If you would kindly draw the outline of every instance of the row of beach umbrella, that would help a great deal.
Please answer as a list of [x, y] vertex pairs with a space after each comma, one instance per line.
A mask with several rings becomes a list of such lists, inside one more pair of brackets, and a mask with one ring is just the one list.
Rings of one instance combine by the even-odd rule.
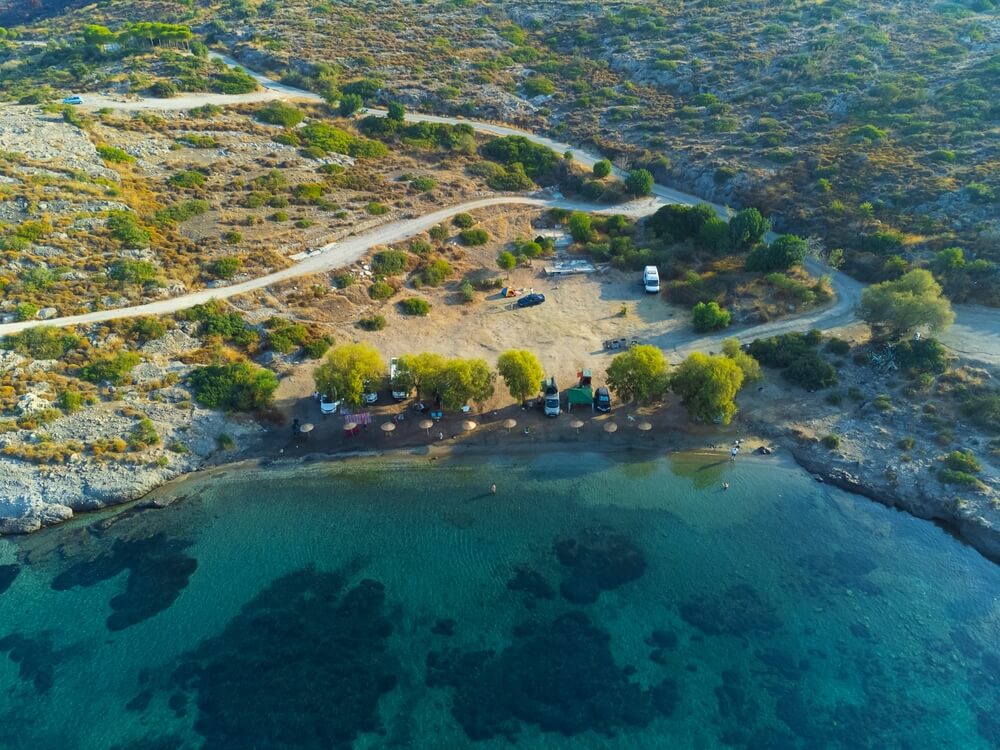
[[[390, 421], [382, 424], [380, 429], [387, 435], [395, 431], [397, 426], [395, 422]], [[615, 434], [619, 429], [616, 422], [604, 422], [603, 430], [609, 434]], [[471, 420], [467, 420], [462, 423], [463, 432], [472, 432], [478, 427], [477, 423]], [[420, 429], [424, 429], [429, 434], [430, 429], [434, 426], [435, 422], [430, 419], [424, 419], [419, 422]], [[508, 432], [518, 425], [516, 419], [508, 418], [501, 424]], [[568, 426], [578, 431], [586, 425], [581, 419], [572, 419]], [[646, 420], [637, 424], [637, 429], [643, 432], [648, 432], [652, 430], [652, 424]], [[345, 431], [351, 432], [358, 426], [350, 422], [345, 425]]]

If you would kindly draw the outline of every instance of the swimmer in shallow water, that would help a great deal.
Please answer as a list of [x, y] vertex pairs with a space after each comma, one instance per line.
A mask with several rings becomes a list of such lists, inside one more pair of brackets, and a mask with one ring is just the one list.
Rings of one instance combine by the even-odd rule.
[[728, 490], [730, 485], [729, 484], [728, 482], [724, 482], [723, 484], [723, 488], [724, 490]]

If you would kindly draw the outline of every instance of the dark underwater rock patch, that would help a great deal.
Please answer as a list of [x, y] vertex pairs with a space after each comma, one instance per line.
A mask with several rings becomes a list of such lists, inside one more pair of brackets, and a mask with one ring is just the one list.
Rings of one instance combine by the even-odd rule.
[[90, 587], [128, 570], [129, 574], [125, 591], [111, 599], [112, 614], [108, 617], [106, 623], [109, 630], [118, 631], [148, 619], [169, 608], [188, 584], [190, 577], [197, 568], [197, 561], [182, 552], [191, 545], [191, 541], [169, 538], [162, 532], [143, 538], [115, 540], [109, 549], [96, 557], [74, 564], [56, 576], [51, 583], [52, 590], [62, 591], [77, 587]]
[[708, 635], [745, 635], [755, 631], [767, 633], [777, 630], [781, 624], [776, 608], [760, 596], [757, 591], [747, 584], [735, 584], [716, 596], [710, 597], [698, 596], [681, 605], [680, 614], [685, 621], [697, 627]]
[[545, 578], [539, 573], [526, 565], [519, 565], [515, 570], [515, 575], [507, 584], [508, 590], [523, 591], [534, 598], [550, 600], [555, 598], [555, 591]]
[[[204, 739], [204, 748], [349, 748], [358, 735], [379, 730], [378, 704], [382, 695], [394, 689], [397, 679], [386, 651], [393, 626], [384, 613], [385, 593], [381, 583], [368, 579], [345, 591], [346, 576], [307, 568], [277, 579], [242, 609], [218, 636], [206, 640], [182, 659], [171, 677], [172, 690], [191, 695], [191, 705], [186, 709], [196, 711], [195, 729]], [[171, 706], [181, 707], [180, 699], [172, 697]]]
[[54, 684], [56, 667], [62, 659], [62, 653], [55, 648], [51, 639], [47, 634], [32, 638], [15, 632], [0, 639], [0, 653], [6, 652], [10, 660], [19, 665], [19, 676], [21, 680], [33, 683], [35, 690], [40, 694], [47, 693]]
[[4, 593], [12, 584], [20, 572], [20, 566], [15, 564], [9, 565], [0, 565], [0, 594]]
[[478, 741], [501, 735], [514, 739], [522, 724], [536, 724], [543, 732], [557, 732], [568, 737], [590, 730], [607, 736], [622, 728], [647, 726], [658, 712], [672, 713], [677, 701], [677, 685], [668, 679], [650, 691], [632, 681], [633, 667], [619, 667], [613, 660], [608, 633], [595, 627], [584, 613], [571, 612], [546, 623], [527, 623], [515, 629], [514, 639], [500, 655], [492, 651], [461, 653], [454, 649], [428, 653], [426, 682], [430, 686], [449, 686], [453, 688], [452, 714], [470, 739]]
[[554, 551], [560, 563], [570, 570], [560, 585], [560, 592], [565, 599], [575, 604], [589, 604], [597, 601], [601, 592], [616, 589], [642, 576], [646, 568], [646, 561], [642, 552], [626, 537], [606, 527], [586, 529], [576, 538], [558, 539], [554, 544]]

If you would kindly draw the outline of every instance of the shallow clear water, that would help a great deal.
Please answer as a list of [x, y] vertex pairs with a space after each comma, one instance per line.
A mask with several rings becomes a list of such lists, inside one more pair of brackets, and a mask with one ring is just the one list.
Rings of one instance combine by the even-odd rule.
[[25, 539], [0, 540], [0, 748], [510, 747], [573, 748], [753, 747], [758, 748], [988, 748], [1000, 746], [1000, 570], [932, 525], [820, 484], [776, 457], [717, 463], [716, 459], [551, 454], [537, 457], [367, 460], [203, 474], [159, 491], [187, 497], [165, 509], [93, 515]]

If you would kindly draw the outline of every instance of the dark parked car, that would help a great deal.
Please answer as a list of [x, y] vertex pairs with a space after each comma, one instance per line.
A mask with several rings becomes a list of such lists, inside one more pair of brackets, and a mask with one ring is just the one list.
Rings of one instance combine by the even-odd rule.
[[545, 295], [538, 293], [532, 293], [520, 298], [517, 302], [517, 306], [521, 308], [533, 306], [541, 304], [545, 302]]
[[598, 411], [604, 413], [610, 412], [611, 408], [611, 399], [608, 387], [601, 386], [597, 389], [594, 396], [594, 408]]

